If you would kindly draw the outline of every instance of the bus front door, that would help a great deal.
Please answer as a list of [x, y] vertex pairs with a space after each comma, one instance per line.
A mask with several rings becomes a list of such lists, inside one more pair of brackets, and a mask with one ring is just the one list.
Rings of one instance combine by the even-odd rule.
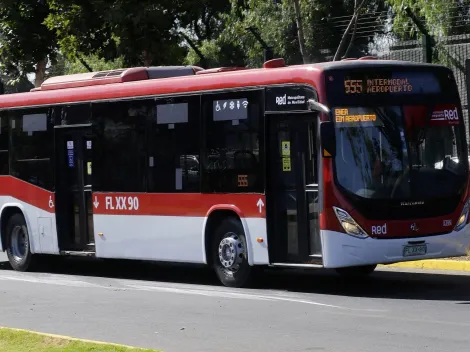
[[77, 251], [94, 252], [93, 208], [92, 199], [92, 182], [93, 136], [91, 126], [86, 125], [72, 126], [57, 126], [55, 130], [56, 169], [56, 218], [60, 251]]
[[269, 152], [268, 161], [268, 170], [267, 215], [271, 263], [321, 264], [321, 248], [318, 215], [318, 201], [317, 142], [316, 134], [317, 124], [315, 116], [311, 114], [299, 115], [267, 115]]

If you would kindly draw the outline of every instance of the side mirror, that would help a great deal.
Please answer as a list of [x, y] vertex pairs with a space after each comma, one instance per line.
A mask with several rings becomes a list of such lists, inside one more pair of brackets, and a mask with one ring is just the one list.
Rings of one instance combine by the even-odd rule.
[[323, 157], [336, 157], [336, 146], [335, 129], [333, 121], [325, 121], [320, 123], [320, 139]]

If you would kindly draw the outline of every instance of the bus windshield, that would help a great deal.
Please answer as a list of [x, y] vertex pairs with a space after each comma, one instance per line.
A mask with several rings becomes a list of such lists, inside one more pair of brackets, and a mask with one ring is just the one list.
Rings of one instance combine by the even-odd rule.
[[[337, 151], [334, 163], [335, 183], [365, 212], [379, 216], [399, 202], [425, 202], [430, 208], [451, 209], [452, 202], [456, 201], [464, 188], [468, 169], [468, 165], [464, 126], [461, 114], [459, 94], [451, 71], [444, 67], [416, 65], [387, 65], [378, 62], [372, 66], [363, 67], [347, 66], [351, 69], [330, 70], [325, 76], [328, 100], [336, 130], [336, 143]], [[375, 201], [372, 206], [359, 202], [366, 199]], [[399, 216], [413, 216], [406, 209]], [[443, 200], [451, 202], [445, 206]]]
[[360, 198], [377, 199], [420, 199], [420, 200], [453, 196], [465, 182], [467, 167], [464, 150], [465, 144], [461, 137], [463, 127], [456, 105], [430, 105], [350, 106], [333, 108], [336, 127], [337, 152], [335, 162], [336, 179], [341, 187]]

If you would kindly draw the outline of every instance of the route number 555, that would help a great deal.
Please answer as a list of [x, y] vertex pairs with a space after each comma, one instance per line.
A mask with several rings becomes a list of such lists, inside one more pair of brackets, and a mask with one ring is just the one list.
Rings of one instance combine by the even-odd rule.
[[347, 94], [351, 94], [362, 93], [362, 80], [345, 80], [344, 83], [345, 89], [345, 93]]

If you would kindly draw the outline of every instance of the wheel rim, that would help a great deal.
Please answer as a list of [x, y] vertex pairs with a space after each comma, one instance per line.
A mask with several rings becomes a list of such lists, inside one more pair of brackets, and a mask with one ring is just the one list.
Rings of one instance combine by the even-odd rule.
[[13, 257], [15, 261], [19, 261], [23, 260], [26, 254], [27, 250], [27, 234], [26, 229], [22, 226], [15, 226], [12, 232], [11, 241], [11, 249]]
[[234, 233], [227, 233], [224, 237], [220, 242], [218, 248], [218, 253], [219, 261], [222, 267], [226, 271], [231, 272], [235, 272], [239, 270], [242, 264], [246, 254], [246, 250], [245, 245], [241, 237]]

